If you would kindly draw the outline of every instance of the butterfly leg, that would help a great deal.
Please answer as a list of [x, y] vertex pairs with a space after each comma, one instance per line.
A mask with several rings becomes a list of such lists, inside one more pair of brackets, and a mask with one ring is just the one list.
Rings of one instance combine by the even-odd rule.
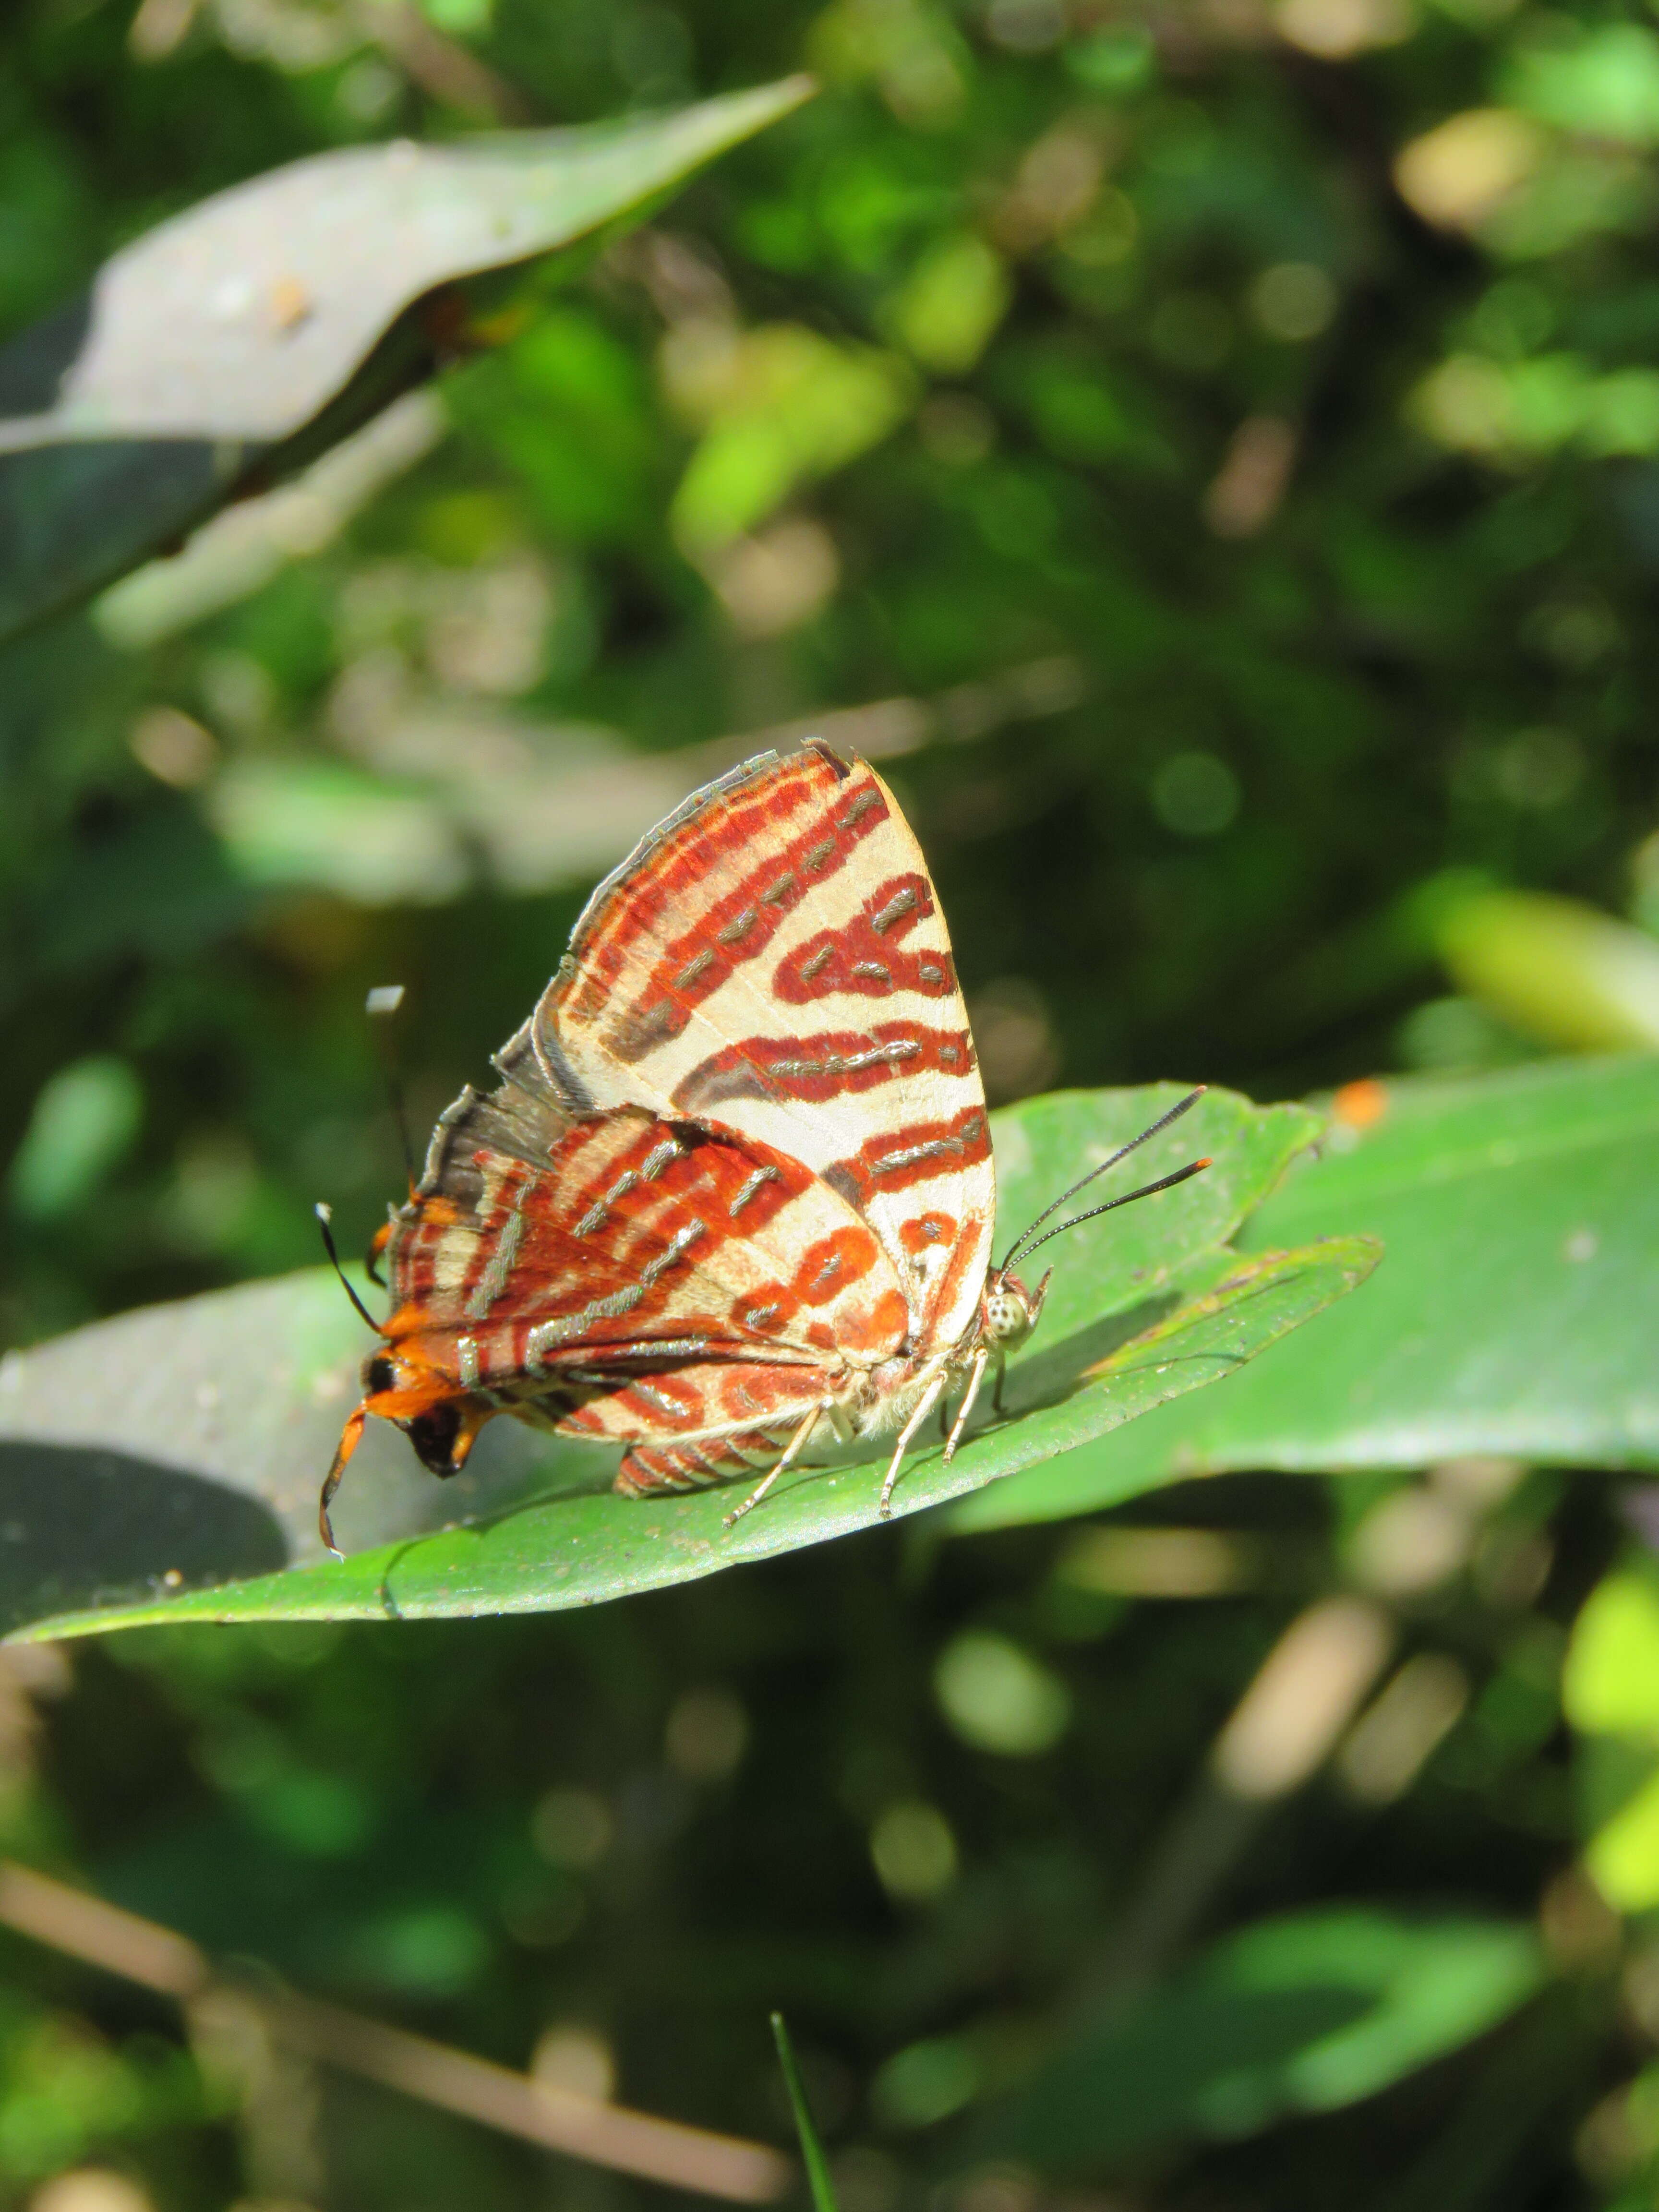
[[798, 1428], [778, 1461], [749, 1497], [724, 1518], [724, 1526], [730, 1528], [753, 1509], [803, 1450], [826, 1408], [822, 1405], [812, 1407]]
[[[943, 1456], [947, 1465], [953, 1458], [981, 1387], [991, 1352], [982, 1346], [974, 1355], [969, 1379], [962, 1404], [945, 1444]], [[940, 1402], [942, 1409], [947, 1401], [942, 1395]]]
[[899, 1475], [902, 1463], [911, 1441], [948, 1387], [949, 1369], [942, 1361], [937, 1373], [927, 1385], [900, 1433], [882, 1487], [878, 1509], [882, 1518], [890, 1517], [890, 1499]]
[[996, 1354], [997, 1370], [993, 1397], [994, 1412], [998, 1418], [1006, 1418], [1003, 1395], [1006, 1368], [1006, 1355], [1000, 1351]]
[[321, 1489], [319, 1503], [319, 1528], [324, 1544], [337, 1560], [345, 1558], [336, 1543], [329, 1510], [347, 1465], [361, 1438], [367, 1419], [366, 1406], [360, 1405], [345, 1424], [334, 1458]]

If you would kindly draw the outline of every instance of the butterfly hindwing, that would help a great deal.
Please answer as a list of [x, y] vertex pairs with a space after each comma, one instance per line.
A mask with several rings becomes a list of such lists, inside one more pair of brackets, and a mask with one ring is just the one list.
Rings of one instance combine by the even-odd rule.
[[400, 1219], [390, 1250], [399, 1309], [387, 1328], [398, 1339], [418, 1335], [462, 1386], [535, 1395], [534, 1385], [626, 1361], [718, 1358], [811, 1367], [841, 1349], [879, 1359], [902, 1340], [907, 1316], [898, 1285], [877, 1237], [839, 1194], [795, 1162], [752, 1140], [659, 1120], [641, 1108], [617, 1109], [561, 1128], [542, 1163], [492, 1140], [530, 1117], [503, 1113], [501, 1091], [489, 1100], [465, 1097], [446, 1118], [422, 1191]]

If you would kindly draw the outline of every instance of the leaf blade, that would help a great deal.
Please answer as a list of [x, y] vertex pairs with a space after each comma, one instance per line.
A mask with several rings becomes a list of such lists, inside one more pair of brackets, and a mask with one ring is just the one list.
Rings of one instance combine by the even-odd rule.
[[692, 170], [799, 106], [816, 88], [799, 76], [670, 112], [569, 131], [503, 133], [448, 146], [351, 148], [309, 157], [217, 194], [143, 235], [111, 258], [82, 297], [16, 337], [0, 354], [0, 383], [15, 399], [0, 421], [0, 641], [86, 597], [188, 532], [255, 481], [262, 488], [309, 462], [436, 371], [447, 340], [422, 328], [421, 303], [439, 289], [560, 251], [669, 190]]
[[59, 369], [52, 406], [0, 421], [0, 450], [120, 438], [211, 438], [273, 444], [294, 434], [341, 388], [401, 313], [440, 284], [512, 265], [570, 244], [802, 103], [814, 87], [798, 76], [664, 114], [563, 131], [495, 134], [452, 145], [402, 143], [333, 150], [287, 165], [214, 196], [150, 231], [112, 257], [94, 281], [90, 320], [70, 362]]
[[1404, 1469], [1472, 1452], [1620, 1468], [1659, 1467], [1659, 1408], [1643, 1318], [1659, 1231], [1659, 1196], [1650, 1168], [1659, 1127], [1659, 1060], [1553, 1061], [1468, 1082], [1390, 1082], [1382, 1117], [1349, 1146], [1301, 1165], [1244, 1228], [1241, 1245], [1376, 1230], [1389, 1257], [1364, 1299], [1297, 1345], [1285, 1345], [1230, 1391], [1199, 1408], [1160, 1410], [1133, 1433], [953, 1510], [955, 1529], [985, 1528], [1085, 1512], [1157, 1481], [1170, 1471]]
[[770, 2014], [770, 2024], [795, 2123], [815, 2212], [840, 2212], [824, 2148], [812, 2117], [803, 2080], [783, 2014], [776, 2010]]
[[1538, 1993], [1547, 1976], [1535, 1936], [1522, 1924], [1468, 1918], [1416, 1923], [1382, 1909], [1351, 1905], [1314, 1909], [1250, 1924], [1219, 1940], [1195, 1961], [1086, 2027], [977, 2125], [971, 2142], [977, 2155], [1021, 2157], [1045, 2171], [1092, 2172], [1169, 2141], [1247, 2136], [1295, 2113], [1333, 2111], [1370, 2096], [1493, 2027]]

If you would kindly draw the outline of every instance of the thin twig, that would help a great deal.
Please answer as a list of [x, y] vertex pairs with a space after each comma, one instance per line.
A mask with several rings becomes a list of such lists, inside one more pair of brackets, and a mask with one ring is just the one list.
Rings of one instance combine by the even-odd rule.
[[[794, 2178], [791, 2161], [765, 2144], [715, 2134], [580, 2095], [328, 2003], [289, 1994], [273, 1995], [227, 1984], [261, 2011], [275, 2039], [295, 2051], [547, 2148], [678, 2188], [739, 2203], [770, 2203], [786, 2193]], [[0, 1861], [0, 1923], [52, 1948], [179, 2001], [199, 1998], [218, 1981], [208, 1955], [186, 1937], [14, 1862]]]
[[1014, 665], [998, 672], [930, 696], [899, 696], [847, 708], [826, 709], [696, 749], [699, 752], [719, 756], [721, 764], [741, 761], [763, 747], [787, 748], [809, 737], [819, 737], [875, 761], [898, 757], [938, 741], [967, 743], [991, 734], [1011, 722], [1043, 719], [1079, 707], [1088, 695], [1088, 674], [1075, 657], [1061, 655]]
[[357, 11], [363, 27], [404, 73], [425, 91], [476, 122], [499, 126], [520, 125], [531, 120], [527, 106], [515, 88], [460, 44], [445, 35], [410, 0], [369, 0]]
[[212, 1978], [208, 1957], [189, 1939], [12, 1861], [0, 1861], [0, 1921], [39, 1942], [180, 2001], [200, 1995]]

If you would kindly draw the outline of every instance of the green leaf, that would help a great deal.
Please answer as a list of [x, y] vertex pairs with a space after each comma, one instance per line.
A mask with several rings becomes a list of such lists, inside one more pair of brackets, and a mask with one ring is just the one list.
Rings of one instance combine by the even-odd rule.
[[[0, 1550], [0, 1616], [15, 1626], [55, 1616], [55, 1633], [146, 1620], [431, 1617], [562, 1608], [670, 1584], [876, 1525], [878, 1483], [873, 1465], [802, 1468], [733, 1529], [725, 1528], [730, 1489], [637, 1503], [610, 1492], [613, 1455], [502, 1419], [490, 1424], [464, 1475], [435, 1486], [395, 1431], [373, 1423], [335, 1511], [348, 1560], [319, 1564], [314, 1499], [368, 1344], [334, 1282], [320, 1270], [125, 1316], [0, 1363], [0, 1491], [12, 1540]], [[1257, 1109], [1237, 1095], [1211, 1091], [1192, 1114], [1135, 1155], [1147, 1180], [1203, 1151], [1215, 1159], [1207, 1174], [1078, 1231], [1054, 1248], [1060, 1265], [1042, 1330], [1009, 1373], [1010, 1419], [998, 1424], [988, 1410], [949, 1468], [934, 1433], [912, 1457], [894, 1498], [896, 1512], [918, 1512], [1089, 1441], [1170, 1398], [1228, 1374], [1364, 1278], [1376, 1250], [1361, 1238], [1241, 1258], [1224, 1241], [1318, 1124], [1303, 1108]], [[1016, 1224], [1164, 1111], [1180, 1093], [1164, 1085], [1150, 1091], [1059, 1096], [995, 1116], [1006, 1215]]]
[[1650, 1563], [1605, 1576], [1579, 1610], [1562, 1673], [1562, 1707], [1568, 1720], [1589, 1741], [1579, 1746], [1578, 1793], [1581, 1816], [1590, 1831], [1584, 1849], [1585, 1865], [1607, 1902], [1624, 1912], [1645, 1911], [1659, 1902], [1659, 1590]]
[[198, 523], [233, 495], [291, 472], [372, 418], [400, 392], [431, 375], [456, 336], [453, 311], [441, 329], [423, 307], [440, 288], [525, 263], [569, 245], [679, 182], [696, 167], [798, 106], [813, 88], [799, 76], [670, 113], [570, 131], [496, 134], [452, 145], [394, 144], [342, 149], [291, 164], [216, 196], [145, 234], [110, 259], [82, 298], [23, 334], [0, 355], [0, 385], [11, 410], [0, 420], [0, 638], [94, 591]]
[[1647, 147], [1659, 141], [1659, 41], [1651, 32], [1633, 23], [1608, 23], [1580, 38], [1577, 45], [1523, 48], [1509, 62], [1506, 92], [1513, 105], [1556, 126], [1591, 137]]
[[773, 2012], [770, 2023], [801, 2147], [814, 2212], [840, 2212], [827, 2158], [811, 2114], [800, 2072], [782, 2013]]
[[1179, 1474], [1261, 1468], [1291, 1470], [1410, 1469], [1467, 1453], [1505, 1454], [1535, 1462], [1620, 1468], [1659, 1467], [1659, 1401], [1652, 1384], [1651, 1280], [1659, 1235], [1659, 1183], [1652, 1171], [1659, 1127], [1659, 1059], [1540, 1063], [1476, 1079], [1355, 1085], [1331, 1145], [1297, 1170], [1240, 1236], [1244, 1249], [1369, 1231], [1381, 1237], [1389, 1260], [1364, 1297], [1200, 1406], [1166, 1407], [1135, 1430], [963, 1504], [951, 1518], [958, 1531], [1060, 1517], [1108, 1506]]
[[975, 232], [966, 231], [942, 239], [931, 246], [886, 308], [886, 320], [893, 335], [921, 363], [941, 375], [962, 376], [975, 366], [1012, 302], [1012, 288], [1002, 258]]
[[1605, 1899], [1618, 1911], [1629, 1913], [1648, 1911], [1659, 1904], [1659, 1771], [1652, 1771], [1589, 1837], [1584, 1849], [1584, 1864]]
[[1415, 1923], [1375, 1908], [1323, 1909], [1257, 1923], [1225, 1938], [1191, 1966], [1099, 2019], [977, 2126], [971, 2144], [979, 2156], [1012, 2156], [1048, 2171], [1089, 2170], [1171, 2139], [1246, 2136], [1295, 2113], [1333, 2111], [1370, 2095], [1498, 2025], [1541, 1987], [1546, 1972], [1537, 1941], [1527, 1927], [1469, 1918]]
[[43, 1221], [74, 1211], [125, 1153], [137, 1133], [143, 1117], [143, 1100], [140, 1081], [128, 1061], [104, 1053], [77, 1060], [53, 1075], [38, 1095], [24, 1136], [8, 1172], [7, 1183], [13, 1209], [26, 1218]]
[[891, 433], [915, 398], [903, 365], [871, 349], [837, 344], [800, 325], [774, 325], [752, 332], [739, 344], [732, 391], [723, 395], [674, 495], [670, 520], [678, 543], [694, 557], [708, 556], [764, 520], [800, 484], [839, 469]]
[[1448, 902], [1432, 924], [1436, 943], [1455, 984], [1527, 1036], [1560, 1049], [1598, 1051], [1651, 1048], [1659, 1042], [1659, 948], [1650, 935], [1579, 902], [1538, 892], [1486, 890]]
[[1030, 1756], [1049, 1749], [1064, 1735], [1072, 1719], [1073, 1700], [1063, 1680], [1010, 1638], [988, 1630], [969, 1630], [954, 1638], [941, 1654], [934, 1670], [934, 1690], [945, 1718], [959, 1738], [975, 1747], [1008, 1757]]
[[215, 780], [205, 810], [238, 876], [246, 883], [278, 887], [320, 887], [360, 905], [441, 904], [453, 899], [468, 880], [467, 858], [458, 831], [431, 791], [380, 777], [343, 763], [249, 759], [233, 763]]
[[1576, 1728], [1594, 1732], [1632, 1735], [1659, 1740], [1659, 1590], [1650, 1575], [1626, 1571], [1605, 1577], [1583, 1605], [1576, 1621], [1563, 1672], [1563, 1711]]

